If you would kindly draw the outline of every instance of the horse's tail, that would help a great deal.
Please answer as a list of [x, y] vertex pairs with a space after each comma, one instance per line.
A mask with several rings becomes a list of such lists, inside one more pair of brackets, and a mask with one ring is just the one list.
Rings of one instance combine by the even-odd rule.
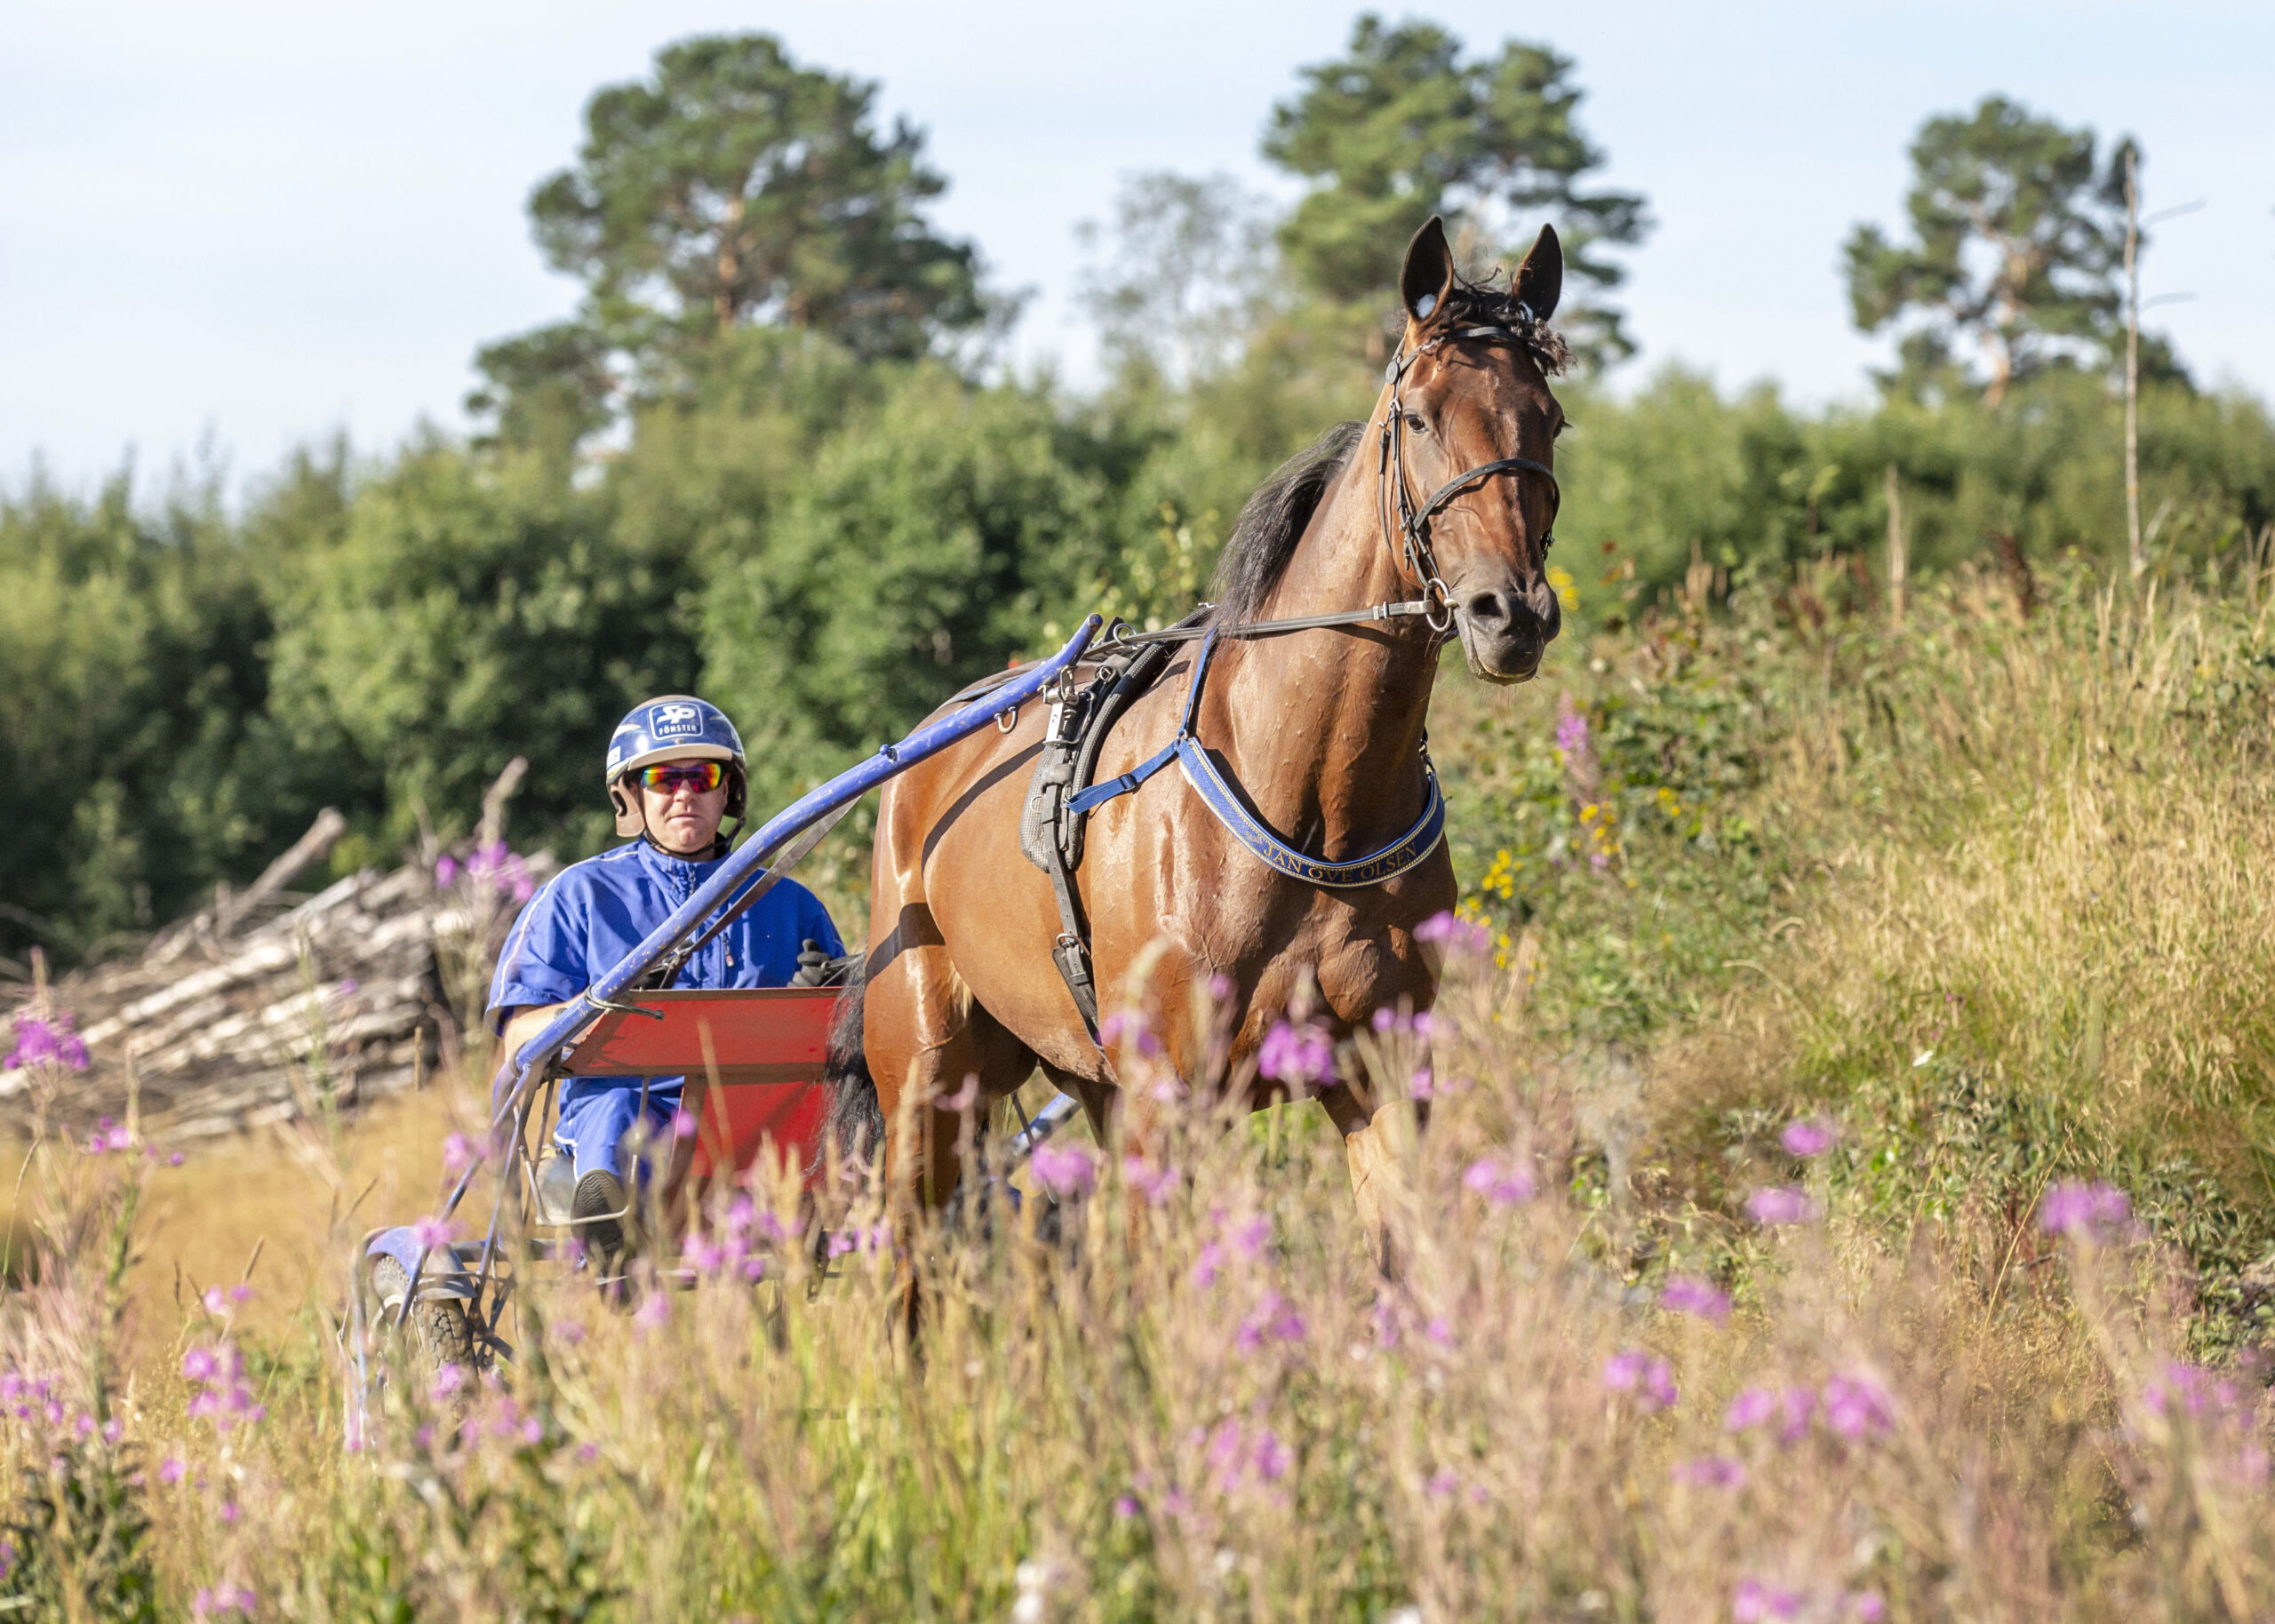
[[868, 1066], [864, 1047], [865, 955], [856, 957], [837, 1004], [829, 1033], [823, 1079], [831, 1093], [826, 1131], [843, 1156], [858, 1160], [878, 1153], [883, 1142], [885, 1126], [876, 1086]]

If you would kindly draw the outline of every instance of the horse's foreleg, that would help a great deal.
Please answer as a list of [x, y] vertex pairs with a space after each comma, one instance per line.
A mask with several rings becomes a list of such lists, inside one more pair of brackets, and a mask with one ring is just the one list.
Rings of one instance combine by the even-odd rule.
[[1410, 1192], [1405, 1173], [1414, 1151], [1417, 1126], [1416, 1108], [1411, 1102], [1392, 1101], [1373, 1108], [1347, 1083], [1338, 1083], [1321, 1095], [1321, 1101], [1344, 1139], [1356, 1208], [1379, 1269], [1386, 1275], [1396, 1275], [1401, 1257], [1401, 1234], [1409, 1217]]

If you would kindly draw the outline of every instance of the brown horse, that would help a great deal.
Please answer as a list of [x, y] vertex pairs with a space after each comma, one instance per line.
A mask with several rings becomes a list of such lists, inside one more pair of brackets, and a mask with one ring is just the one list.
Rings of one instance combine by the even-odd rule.
[[[1549, 465], [1563, 415], [1547, 384], [1564, 352], [1545, 325], [1561, 283], [1561, 246], [1545, 227], [1506, 290], [1460, 280], [1435, 218], [1409, 244], [1400, 280], [1406, 326], [1393, 376], [1365, 425], [1345, 425], [1286, 466], [1247, 504], [1218, 569], [1214, 624], [1315, 615], [1421, 597], [1432, 614], [1218, 645], [1193, 730], [1255, 815], [1293, 847], [1332, 862], [1374, 851], [1414, 825], [1427, 792], [1424, 725], [1444, 637], [1456, 628], [1473, 674], [1503, 684], [1531, 678], [1560, 621], [1545, 561], [1557, 496]], [[1035, 705], [1005, 734], [986, 730], [894, 780], [884, 792], [874, 848], [870, 948], [840, 1028], [858, 1019], [866, 1065], [843, 1055], [834, 1117], [842, 1134], [881, 1133], [912, 1089], [919, 1107], [920, 1148], [888, 1146], [888, 1177], [938, 1206], [956, 1188], [959, 1115], [938, 1103], [975, 1079], [987, 1105], [1013, 1093], [1038, 1066], [1106, 1132], [1116, 1087], [1111, 1060], [1091, 1039], [1050, 955], [1061, 926], [1049, 882], [1021, 854], [1020, 812], [1046, 722]], [[1229, 1077], [1248, 1079], [1260, 1039], [1300, 991], [1337, 1040], [1380, 1007], [1429, 1008], [1435, 991], [1434, 960], [1414, 930], [1457, 898], [1444, 843], [1396, 879], [1336, 890], [1281, 874], [1239, 842], [1182, 775], [1169, 772], [1093, 813], [1078, 881], [1101, 987], [1116, 991], [1143, 953], [1155, 1008], [1183, 1010], [1195, 985], [1229, 986], [1234, 1013]], [[1101, 784], [1156, 753], [1178, 728], [1198, 646], [1192, 644], [1122, 719], [1098, 760]], [[1385, 1150], [1364, 1084], [1345, 1077], [1320, 1096], [1345, 1140], [1361, 1213], [1380, 1237], [1382, 1211], [1371, 1180]], [[1189, 1081], [1201, 1074], [1194, 1038], [1172, 1021], [1161, 1034], [1169, 1061]], [[1125, 1141], [1142, 1150], [1144, 1126], [1132, 1113]], [[1418, 548], [1401, 521], [1420, 513]]]

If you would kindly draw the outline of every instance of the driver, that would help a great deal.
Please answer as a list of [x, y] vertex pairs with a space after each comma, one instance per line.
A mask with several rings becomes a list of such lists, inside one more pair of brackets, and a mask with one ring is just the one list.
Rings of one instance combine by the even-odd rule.
[[[567, 867], [533, 896], [516, 919], [497, 965], [489, 996], [489, 1018], [508, 1061], [567, 1005], [613, 967], [705, 884], [730, 846], [722, 821], [741, 822], [747, 795], [746, 760], [738, 732], [721, 711], [699, 698], [671, 694], [635, 707], [618, 726], [610, 743], [604, 779], [622, 845]], [[569, 1079], [561, 1092], [554, 1143], [574, 1167], [571, 1224], [587, 1246], [610, 1255], [622, 1251], [627, 1184], [647, 1174], [626, 1142], [668, 1144], [684, 1078], [593, 1077]], [[826, 959], [842, 954], [842, 943], [825, 908], [809, 890], [785, 878], [685, 963], [674, 985], [693, 989], [754, 988], [818, 982]]]

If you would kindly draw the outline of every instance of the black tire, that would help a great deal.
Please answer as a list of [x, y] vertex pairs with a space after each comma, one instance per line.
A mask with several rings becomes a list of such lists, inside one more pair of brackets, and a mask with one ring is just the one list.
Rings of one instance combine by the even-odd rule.
[[[457, 1299], [434, 1298], [417, 1303], [407, 1321], [409, 1345], [423, 1374], [433, 1374], [447, 1365], [455, 1365], [470, 1376], [478, 1369], [476, 1338], [463, 1303]], [[382, 1342], [391, 1332], [409, 1284], [408, 1271], [401, 1262], [390, 1255], [382, 1255], [371, 1267], [371, 1285], [375, 1300], [375, 1328], [380, 1331]]]

